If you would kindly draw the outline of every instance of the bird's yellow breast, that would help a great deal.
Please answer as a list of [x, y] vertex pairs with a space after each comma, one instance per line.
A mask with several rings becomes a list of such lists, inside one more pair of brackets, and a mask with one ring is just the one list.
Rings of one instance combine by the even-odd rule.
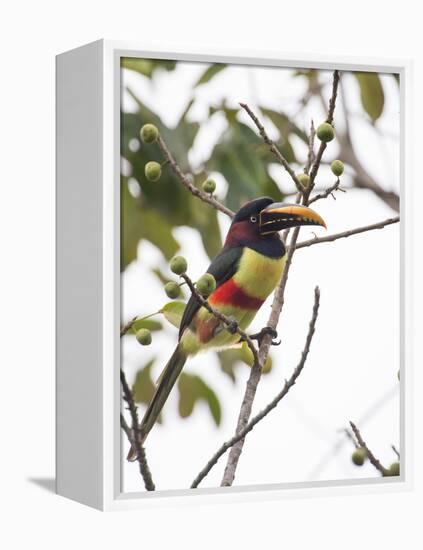
[[[266, 257], [249, 248], [245, 248], [242, 255], [238, 269], [233, 278], [238, 286], [247, 294], [252, 297], [264, 300], [271, 294], [281, 278], [286, 261], [285, 257], [277, 259]], [[184, 333], [180, 342], [187, 354], [192, 355], [211, 347], [218, 348], [230, 346], [239, 341], [239, 334], [231, 334], [226, 330], [217, 330], [215, 336], [206, 342], [202, 342], [196, 332], [188, 328]], [[237, 321], [241, 329], [245, 330], [250, 324], [258, 311], [251, 309], [247, 309], [230, 304], [219, 304], [215, 306], [220, 312]], [[215, 317], [204, 308], [200, 308], [196, 316], [200, 322], [211, 322]]]
[[263, 255], [251, 249], [246, 247], [241, 257], [239, 267], [236, 273], [233, 277], [234, 280], [249, 296], [265, 300], [274, 289], [278, 283], [282, 275], [286, 260], [286, 255], [281, 258], [271, 258]]

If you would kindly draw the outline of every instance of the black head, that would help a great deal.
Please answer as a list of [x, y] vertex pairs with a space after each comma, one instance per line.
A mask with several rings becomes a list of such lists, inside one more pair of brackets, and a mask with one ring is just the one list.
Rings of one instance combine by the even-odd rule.
[[271, 257], [279, 258], [285, 254], [285, 249], [282, 241], [277, 233], [262, 235], [260, 228], [260, 220], [261, 212], [273, 204], [273, 199], [266, 197], [261, 197], [247, 203], [236, 213], [226, 238], [225, 247], [234, 247], [245, 246]]
[[225, 247], [246, 246], [272, 257], [279, 257], [286, 253], [278, 232], [284, 229], [297, 226], [308, 225], [320, 225], [326, 227], [322, 218], [314, 211], [307, 207], [297, 204], [274, 203], [273, 199], [266, 197], [261, 197], [246, 203], [235, 215], [225, 241]]
[[239, 209], [235, 216], [233, 220], [233, 224], [244, 221], [249, 221], [253, 224], [258, 223], [260, 218], [260, 212], [275, 202], [269, 197], [261, 197], [256, 199], [255, 199], [248, 202]]
[[318, 225], [326, 227], [325, 223], [321, 216], [313, 210], [300, 204], [276, 203], [269, 197], [261, 197], [248, 202], [235, 214], [230, 231], [238, 232], [241, 230], [246, 234], [251, 236], [255, 234], [263, 237], [277, 233], [282, 230], [292, 227], [307, 225]]

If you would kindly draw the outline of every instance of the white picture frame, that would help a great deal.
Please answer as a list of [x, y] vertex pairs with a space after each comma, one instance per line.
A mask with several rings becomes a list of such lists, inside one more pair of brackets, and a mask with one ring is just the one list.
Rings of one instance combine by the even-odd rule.
[[[413, 483], [411, 427], [412, 423], [411, 296], [412, 189], [405, 183], [409, 181], [408, 141], [409, 135], [411, 64], [406, 60], [389, 60], [272, 53], [259, 57], [250, 52], [224, 51], [206, 51], [191, 53], [187, 50], [151, 49], [132, 43], [101, 40], [57, 56], [57, 335], [57, 494], [102, 510], [111, 510], [172, 504], [196, 505], [200, 502], [214, 503], [338, 494], [349, 494], [409, 490]], [[122, 403], [119, 379], [120, 351], [119, 195], [120, 157], [119, 145], [120, 57], [152, 58], [270, 66], [370, 71], [399, 73], [401, 85], [401, 409], [401, 477], [353, 481], [297, 483], [258, 486], [135, 493], [121, 493], [121, 465], [119, 412]]]

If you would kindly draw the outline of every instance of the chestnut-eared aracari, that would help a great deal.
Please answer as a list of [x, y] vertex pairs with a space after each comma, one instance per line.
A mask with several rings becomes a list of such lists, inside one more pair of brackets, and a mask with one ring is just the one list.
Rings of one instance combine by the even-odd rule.
[[[286, 249], [278, 231], [292, 227], [310, 225], [326, 226], [322, 218], [310, 208], [296, 204], [274, 203], [270, 197], [261, 197], [247, 203], [236, 213], [229, 230], [222, 250], [214, 259], [207, 270], [216, 279], [216, 290], [207, 298], [210, 305], [233, 320], [243, 331], [247, 328], [268, 296], [272, 293], [281, 278], [286, 260]], [[140, 425], [140, 432], [143, 443], [155, 423], [188, 357], [206, 349], [227, 347], [239, 342], [240, 337], [221, 323], [217, 318], [200, 305], [196, 297], [192, 295], [186, 306], [180, 323], [178, 344], [161, 375], [155, 392]], [[135, 460], [136, 454], [132, 449], [128, 456], [128, 460]]]

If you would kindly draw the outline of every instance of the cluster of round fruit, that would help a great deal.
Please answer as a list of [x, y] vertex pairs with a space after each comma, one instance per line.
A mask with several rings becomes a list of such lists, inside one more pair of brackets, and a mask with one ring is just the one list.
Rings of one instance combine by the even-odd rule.
[[[196, 291], [205, 298], [209, 296], [216, 288], [216, 281], [213, 275], [206, 273], [201, 276], [195, 284]], [[185, 258], [181, 256], [175, 256], [170, 263], [170, 268], [173, 273], [180, 276], [185, 274], [188, 266]], [[170, 281], [165, 284], [164, 288], [165, 292], [169, 298], [174, 299], [178, 298], [181, 293], [181, 285], [174, 281]], [[150, 345], [152, 340], [151, 333], [147, 328], [141, 328], [136, 333], [136, 340], [142, 345]]]
[[[333, 140], [335, 136], [335, 131], [332, 125], [328, 122], [324, 122], [317, 127], [316, 133], [317, 137], [323, 142], [327, 143]], [[331, 170], [334, 175], [338, 178], [343, 174], [344, 170], [344, 165], [341, 160], [335, 159], [331, 164]], [[305, 173], [300, 173], [297, 177], [301, 184], [306, 188], [309, 184], [310, 180], [310, 176]]]
[[[198, 280], [195, 285], [198, 292], [204, 297], [208, 296], [216, 289], [216, 282], [214, 276], [209, 273], [204, 273]], [[185, 274], [187, 269], [187, 262], [185, 258], [181, 256], [175, 256], [170, 263], [170, 268], [173, 273], [181, 276]], [[175, 282], [171, 281], [165, 284], [165, 291], [169, 298], [174, 299], [180, 295], [180, 285]]]

